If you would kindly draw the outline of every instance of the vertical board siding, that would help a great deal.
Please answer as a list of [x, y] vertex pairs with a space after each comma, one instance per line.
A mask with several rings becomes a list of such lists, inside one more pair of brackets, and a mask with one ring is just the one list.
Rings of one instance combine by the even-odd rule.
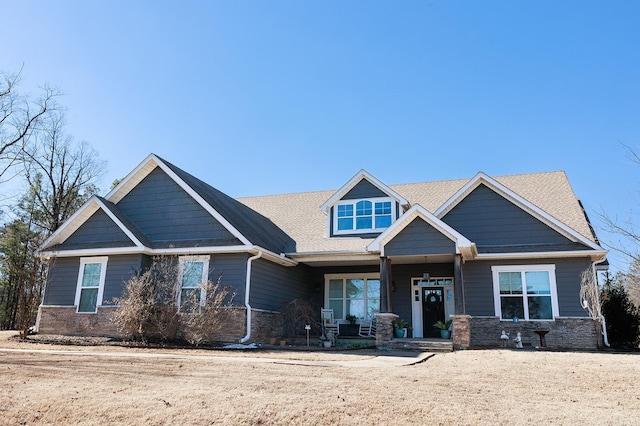
[[261, 259], [259, 259], [253, 262], [253, 268], [251, 284], [250, 304], [252, 308], [279, 311], [289, 302], [295, 299], [301, 298], [307, 300], [311, 297], [311, 293], [314, 287], [311, 282], [307, 267], [302, 265], [294, 267], [286, 267]]
[[55, 249], [62, 250], [69, 248], [77, 249], [82, 248], [111, 247], [121, 247], [134, 246], [134, 244], [103, 210], [98, 210], [69, 237]]
[[392, 240], [386, 244], [384, 249], [387, 256], [410, 255], [427, 255], [432, 254], [455, 253], [456, 249], [453, 241], [444, 235], [429, 224], [420, 218], [416, 218], [396, 236]]
[[128, 194], [116, 206], [152, 241], [213, 240], [219, 240], [221, 244], [230, 245], [239, 243], [235, 237], [231, 234], [205, 210], [188, 194], [163, 172], [160, 168], [156, 168]]
[[484, 185], [480, 185], [441, 219], [480, 247], [485, 246], [531, 245], [561, 245], [572, 244], [569, 240], [503, 197]]
[[340, 199], [345, 200], [367, 198], [371, 198], [388, 197], [389, 195], [382, 191], [367, 180], [363, 179], [358, 183]]

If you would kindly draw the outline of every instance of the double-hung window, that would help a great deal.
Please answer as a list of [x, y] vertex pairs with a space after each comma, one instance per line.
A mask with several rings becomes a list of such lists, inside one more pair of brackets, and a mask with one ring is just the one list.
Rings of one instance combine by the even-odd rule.
[[97, 308], [102, 302], [108, 257], [91, 257], [89, 258], [81, 258], [80, 263], [75, 300], [75, 304], [77, 307], [77, 312], [84, 313], [93, 313], [97, 312]]
[[206, 298], [205, 290], [204, 286], [208, 280], [209, 264], [209, 256], [184, 256], [179, 258], [180, 282], [180, 291], [178, 294], [178, 307], [180, 311], [187, 312], [192, 312], [196, 307], [204, 305]]
[[325, 275], [325, 306], [333, 310], [334, 318], [339, 319], [345, 319], [347, 315], [354, 315], [358, 318], [366, 320], [372, 320], [380, 309], [380, 280], [378, 274], [344, 274], [340, 275]]
[[495, 309], [497, 315], [503, 320], [510, 320], [516, 318], [527, 320], [552, 320], [559, 315], [558, 308], [555, 273], [555, 265], [512, 265], [508, 266], [492, 266]]
[[395, 203], [390, 199], [387, 198], [377, 199], [343, 200], [338, 203], [334, 208], [334, 234], [365, 233], [381, 232], [392, 224], [395, 207]]

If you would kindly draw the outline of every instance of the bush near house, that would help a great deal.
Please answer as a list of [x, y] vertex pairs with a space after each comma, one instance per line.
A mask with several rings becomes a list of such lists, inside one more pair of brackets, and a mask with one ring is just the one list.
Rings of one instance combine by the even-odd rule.
[[118, 306], [114, 316], [114, 320], [120, 333], [132, 340], [146, 342], [162, 342], [183, 340], [196, 346], [216, 341], [224, 327], [225, 321], [234, 314], [230, 308], [234, 295], [220, 284], [220, 276], [216, 283], [209, 281], [200, 284], [200, 288], [189, 295], [189, 299], [181, 301], [181, 309], [177, 308], [178, 295], [181, 290], [180, 281], [180, 273], [177, 259], [172, 257], [156, 257], [148, 269], [129, 279], [125, 284], [122, 297], [113, 300]]
[[640, 344], [640, 308], [634, 305], [631, 301], [627, 290], [625, 286], [618, 282], [609, 280], [604, 285], [600, 296], [602, 307], [602, 312], [607, 322], [607, 330], [609, 339], [612, 345], [617, 347], [638, 348]]

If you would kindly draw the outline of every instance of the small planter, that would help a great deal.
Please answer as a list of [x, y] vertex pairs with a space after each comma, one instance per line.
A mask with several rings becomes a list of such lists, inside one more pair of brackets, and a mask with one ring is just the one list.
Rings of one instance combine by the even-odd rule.
[[331, 348], [331, 341], [327, 340], [326, 340], [322, 342], [324, 343], [323, 344], [324, 348]]
[[287, 340], [280, 340], [280, 346], [285, 346], [287, 342], [285, 341]]
[[446, 339], [450, 339], [451, 335], [451, 331], [449, 330], [440, 330], [440, 332], [441, 338]]
[[270, 337], [269, 340], [269, 344], [271, 345], [275, 345], [277, 341], [277, 338], [275, 337]]
[[394, 331], [394, 336], [397, 338], [405, 338], [407, 334], [407, 329], [405, 328], [396, 328]]

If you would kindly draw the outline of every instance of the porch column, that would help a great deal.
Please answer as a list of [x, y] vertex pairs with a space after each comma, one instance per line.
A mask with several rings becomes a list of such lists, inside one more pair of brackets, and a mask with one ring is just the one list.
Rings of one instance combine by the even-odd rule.
[[380, 312], [385, 313], [392, 312], [392, 307], [390, 294], [391, 274], [391, 262], [389, 258], [385, 257], [381, 257], [380, 270]]
[[465, 307], [464, 294], [464, 285], [462, 268], [463, 260], [461, 254], [456, 254], [454, 260], [454, 286], [455, 314], [460, 315], [466, 313]]

